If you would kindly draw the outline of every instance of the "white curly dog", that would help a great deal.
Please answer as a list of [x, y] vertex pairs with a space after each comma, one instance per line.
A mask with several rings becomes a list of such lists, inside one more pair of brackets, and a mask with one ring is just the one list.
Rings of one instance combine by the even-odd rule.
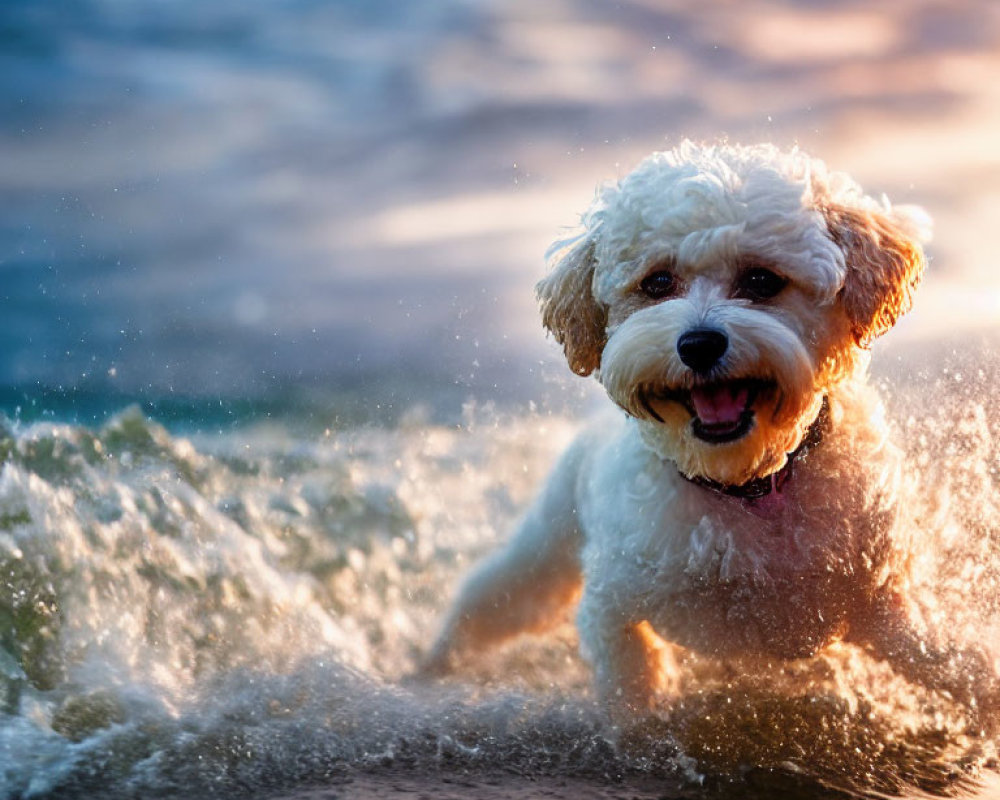
[[582, 220], [582, 232], [553, 246], [554, 266], [538, 287], [544, 324], [562, 345], [571, 369], [580, 375], [595, 374], [622, 413], [589, 428], [570, 446], [508, 545], [476, 568], [463, 587], [423, 668], [428, 675], [448, 672], [460, 657], [524, 631], [541, 631], [560, 619], [563, 608], [579, 598], [578, 627], [583, 653], [593, 667], [598, 694], [614, 719], [644, 711], [668, 680], [673, 645], [718, 657], [807, 658], [836, 640], [852, 641], [891, 663], [905, 677], [953, 694], [961, 702], [997, 705], [996, 667], [985, 650], [950, 645], [919, 622], [906, 597], [907, 541], [899, 516], [900, 453], [888, 440], [880, 402], [866, 382], [869, 344], [907, 311], [926, 262], [920, 241], [927, 220], [918, 209], [895, 208], [865, 195], [854, 181], [797, 150], [684, 143], [674, 150], [652, 154], [620, 182], [603, 187]]

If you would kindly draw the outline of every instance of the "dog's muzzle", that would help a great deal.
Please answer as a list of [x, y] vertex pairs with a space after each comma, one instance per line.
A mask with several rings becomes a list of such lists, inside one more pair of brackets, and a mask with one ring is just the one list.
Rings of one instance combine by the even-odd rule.
[[[673, 396], [687, 407], [692, 415], [692, 431], [696, 437], [710, 443], [724, 443], [741, 438], [752, 428], [754, 415], [752, 406], [760, 387], [754, 380], [699, 383], [692, 390]], [[676, 349], [681, 362], [699, 377], [705, 377], [719, 365], [730, 344], [726, 333], [713, 328], [702, 327], [689, 330], [677, 338]]]

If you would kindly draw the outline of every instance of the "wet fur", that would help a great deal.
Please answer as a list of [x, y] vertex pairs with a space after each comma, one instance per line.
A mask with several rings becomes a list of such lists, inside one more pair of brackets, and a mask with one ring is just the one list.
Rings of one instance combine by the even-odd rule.
[[[987, 651], [959, 647], [914, 621], [906, 598], [907, 534], [898, 523], [900, 456], [888, 437], [879, 400], [866, 383], [867, 346], [908, 310], [924, 267], [922, 214], [866, 196], [852, 180], [798, 151], [782, 152], [773, 147], [700, 146], [687, 142], [672, 151], [654, 154], [618, 183], [605, 186], [583, 217], [581, 230], [554, 245], [552, 271], [538, 285], [543, 322], [563, 348], [573, 372], [595, 374], [621, 412], [585, 430], [560, 461], [509, 544], [477, 567], [465, 583], [423, 668], [431, 675], [450, 671], [458, 659], [523, 631], [541, 631], [560, 618], [560, 611], [579, 598], [577, 620], [583, 652], [593, 667], [598, 694], [616, 719], [645, 709], [669, 680], [670, 651], [676, 645], [720, 657], [806, 658], [838, 639], [847, 639], [888, 660], [907, 677], [990, 707], [998, 703], [995, 667]], [[677, 340], [686, 331], [705, 326], [725, 332], [729, 345], [710, 380], [765, 379], [773, 388], [754, 405], [754, 426], [737, 441], [713, 445], [693, 435], [691, 410], [671, 397], [709, 379], [693, 373], [678, 357]], [[685, 477], [735, 484], [777, 473], [800, 444], [827, 399], [830, 425], [821, 443], [797, 462], [783, 495], [767, 509], [705, 489]], [[762, 302], [746, 300], [732, 290], [746, 264], [765, 264], [789, 280], [779, 295]], [[676, 294], [653, 302], [639, 290], [643, 277], [665, 268], [677, 278]]]

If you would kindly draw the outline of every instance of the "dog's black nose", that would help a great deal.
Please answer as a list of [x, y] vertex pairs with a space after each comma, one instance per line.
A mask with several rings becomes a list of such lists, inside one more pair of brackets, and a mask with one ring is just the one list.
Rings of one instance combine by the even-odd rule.
[[701, 328], [688, 331], [681, 335], [677, 342], [677, 351], [681, 361], [695, 372], [706, 372], [716, 365], [728, 348], [728, 340], [725, 334], [717, 330], [706, 328]]

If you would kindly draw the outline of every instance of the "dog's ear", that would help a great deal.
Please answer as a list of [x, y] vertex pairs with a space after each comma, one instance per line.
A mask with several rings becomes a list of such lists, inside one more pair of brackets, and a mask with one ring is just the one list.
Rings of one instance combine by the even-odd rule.
[[851, 323], [855, 340], [860, 347], [867, 347], [876, 338], [887, 332], [901, 315], [911, 309], [913, 293], [921, 279], [926, 263], [921, 241], [927, 237], [920, 229], [927, 224], [918, 218], [922, 212], [915, 210], [912, 218], [905, 209], [894, 210], [851, 207], [832, 204], [821, 208], [833, 240], [845, 253], [846, 273], [840, 299]]
[[599, 368], [606, 337], [607, 310], [593, 295], [592, 285], [596, 263], [594, 240], [590, 235], [578, 241], [557, 242], [549, 251], [554, 263], [548, 275], [536, 285], [536, 294], [540, 302], [543, 324], [563, 347], [570, 368], [579, 375], [586, 376]]

